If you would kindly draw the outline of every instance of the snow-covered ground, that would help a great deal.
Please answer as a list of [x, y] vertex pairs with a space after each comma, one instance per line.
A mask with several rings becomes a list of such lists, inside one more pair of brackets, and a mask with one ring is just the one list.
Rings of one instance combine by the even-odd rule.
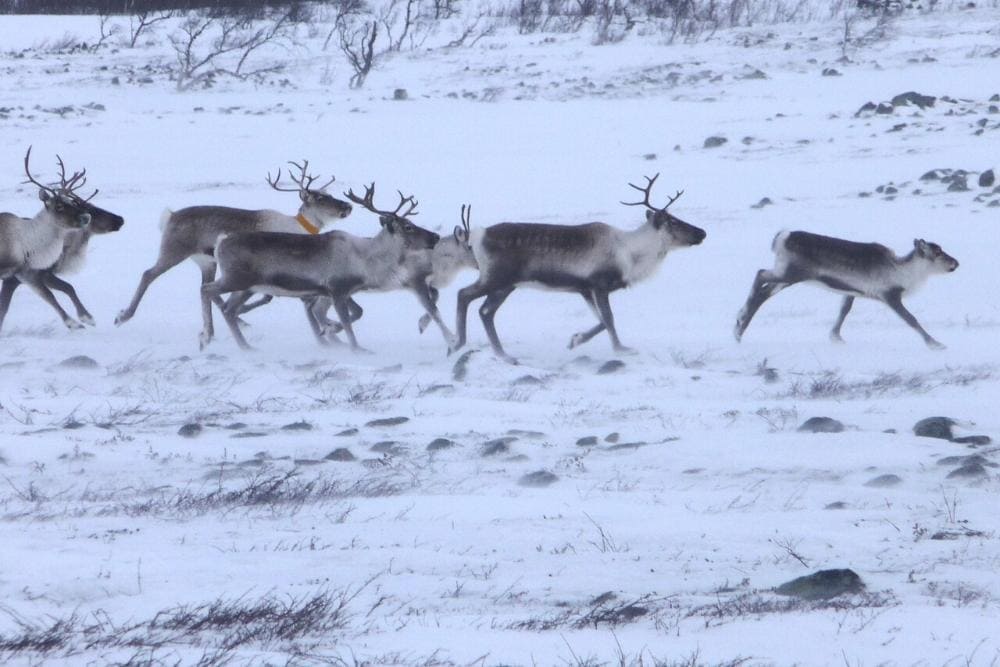
[[[122, 231], [93, 241], [87, 266], [72, 280], [98, 322], [96, 328], [69, 332], [27, 288], [17, 292], [0, 341], [0, 661], [65, 663], [245, 664], [995, 664], [1000, 657], [1000, 545], [996, 449], [913, 436], [914, 422], [938, 414], [958, 419], [961, 434], [1000, 435], [1000, 303], [995, 282], [1000, 192], [976, 185], [980, 172], [1000, 166], [1000, 10], [983, 8], [900, 17], [886, 39], [842, 49], [843, 21], [721, 31], [696, 43], [665, 44], [655, 33], [593, 47], [590, 33], [518, 35], [507, 27], [467, 48], [409, 50], [381, 62], [361, 91], [349, 91], [341, 55], [322, 51], [322, 27], [289, 53], [291, 69], [261, 85], [222, 80], [212, 89], [178, 93], [158, 65], [170, 61], [162, 32], [151, 45], [86, 53], [49, 53], [44, 40], [96, 34], [97, 18], [0, 17], [0, 209], [32, 215], [39, 203], [22, 178], [21, 159], [30, 144], [34, 169], [51, 177], [56, 152], [101, 190], [95, 202], [126, 217]], [[496, 317], [499, 333], [520, 367], [494, 359], [474, 310], [470, 316], [471, 355], [459, 369], [435, 329], [418, 335], [419, 304], [411, 294], [362, 295], [361, 356], [315, 345], [297, 302], [285, 299], [247, 315], [252, 353], [241, 353], [223, 326], [209, 348], [199, 353], [198, 270], [188, 261], [154, 282], [132, 322], [111, 324], [158, 253], [160, 211], [203, 203], [295, 211], [297, 197], [268, 189], [264, 174], [302, 157], [344, 189], [369, 183], [417, 195], [422, 225], [448, 233], [470, 202], [474, 226], [513, 220], [638, 226], [642, 213], [618, 204], [644, 176], [661, 171], [655, 200], [685, 190], [671, 211], [709, 233], [702, 246], [672, 253], [654, 279], [611, 297], [621, 337], [638, 351], [613, 373], [598, 372], [614, 355], [604, 337], [567, 351], [568, 337], [594, 323], [581, 298], [519, 289]], [[907, 305], [947, 350], [932, 352], [886, 306], [860, 301], [844, 327], [845, 345], [827, 342], [840, 299], [812, 286], [796, 286], [765, 305], [739, 345], [731, 328], [757, 269], [771, 266], [770, 239], [781, 229], [802, 229], [887, 245], [904, 254], [917, 237], [935, 241], [962, 263], [956, 273], [934, 278]], [[799, 575], [849, 567], [866, 582], [866, 592], [811, 603], [775, 595], [770, 589]], [[897, 106], [891, 114], [855, 113], [909, 90], [939, 98], [931, 109]], [[918, 178], [932, 169], [967, 169], [969, 191]], [[841, 420], [844, 432], [812, 435], [796, 428], [815, 415]], [[971, 453], [984, 456], [984, 475], [949, 476]], [[342, 227], [369, 236], [376, 220], [359, 210]], [[452, 319], [455, 289], [475, 279], [468, 271], [441, 295], [445, 314]], [[63, 364], [80, 354], [96, 361], [96, 368]]]

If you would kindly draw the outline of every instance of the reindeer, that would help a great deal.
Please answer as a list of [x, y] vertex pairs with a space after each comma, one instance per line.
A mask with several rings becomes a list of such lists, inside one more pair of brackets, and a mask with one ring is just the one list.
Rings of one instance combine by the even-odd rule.
[[[301, 202], [298, 213], [292, 216], [272, 210], [250, 210], [216, 206], [195, 206], [174, 211], [166, 210], [161, 218], [162, 236], [159, 255], [155, 264], [144, 272], [129, 306], [120, 312], [114, 321], [118, 326], [131, 319], [150, 284], [161, 275], [187, 258], [191, 258], [200, 266], [203, 286], [212, 282], [216, 273], [216, 263], [213, 254], [219, 235], [243, 232], [276, 232], [315, 235], [327, 224], [350, 215], [353, 206], [326, 193], [325, 189], [334, 182], [334, 177], [320, 187], [312, 187], [317, 177], [308, 174], [308, 160], [301, 163], [292, 162], [288, 163], [301, 172], [297, 178], [289, 172], [295, 187], [281, 187], [281, 169], [274, 178], [268, 173], [267, 182], [273, 189], [283, 192], [298, 192]], [[200, 335], [200, 344], [203, 349], [214, 335], [210, 303], [202, 290], [202, 309], [204, 328]], [[221, 298], [216, 304], [223, 309]]]
[[631, 351], [620, 343], [609, 301], [609, 293], [632, 285], [652, 275], [671, 249], [699, 245], [706, 236], [705, 231], [680, 220], [666, 210], [684, 193], [680, 191], [662, 207], [652, 206], [649, 197], [658, 175], [647, 179], [646, 187], [628, 184], [645, 195], [640, 202], [621, 202], [626, 206], [646, 206], [646, 222], [635, 230], [624, 231], [599, 222], [569, 226], [529, 223], [502, 223], [472, 233], [472, 250], [480, 271], [479, 280], [459, 291], [456, 322], [457, 336], [456, 349], [465, 345], [467, 312], [470, 301], [487, 296], [479, 311], [495, 355], [514, 365], [516, 360], [504, 351], [495, 329], [494, 318], [500, 306], [519, 285], [533, 284], [544, 288], [579, 293], [600, 321], [594, 328], [572, 335], [568, 347], [573, 348], [586, 342], [606, 329], [616, 352]]
[[763, 303], [788, 286], [801, 282], [815, 282], [844, 295], [839, 315], [829, 335], [832, 341], [843, 342], [840, 330], [857, 297], [865, 297], [884, 302], [911, 327], [921, 335], [929, 348], [940, 349], [945, 347], [925, 331], [914, 316], [903, 306], [902, 297], [915, 291], [933, 274], [954, 272], [960, 263], [942, 250], [939, 245], [919, 239], [914, 239], [914, 249], [904, 257], [899, 257], [890, 249], [877, 243], [859, 243], [802, 231], [782, 231], [773, 239], [772, 248], [776, 256], [774, 269], [757, 271], [749, 297], [738, 315], [734, 331], [738, 343], [754, 315]]
[[[352, 349], [360, 351], [353, 329], [350, 305], [351, 295], [361, 291], [383, 291], [407, 287], [408, 273], [405, 267], [407, 255], [411, 250], [432, 249], [441, 237], [414, 224], [407, 218], [415, 213], [417, 201], [400, 193], [401, 202], [394, 211], [376, 209], [373, 203], [375, 188], [374, 182], [362, 198], [348, 191], [347, 198], [378, 214], [382, 229], [375, 237], [361, 238], [338, 230], [312, 236], [273, 232], [249, 232], [222, 236], [216, 245], [215, 256], [221, 270], [220, 278], [203, 286], [203, 299], [214, 299], [235, 291], [223, 312], [227, 323], [239, 346], [245, 349], [250, 347], [240, 331], [238, 317], [241, 308], [254, 292], [271, 295], [303, 298], [324, 296], [330, 298]], [[311, 308], [306, 308], [307, 316], [318, 335], [325, 333], [323, 322], [316, 320]]]
[[[441, 317], [437, 305], [439, 289], [449, 285], [462, 268], [478, 268], [469, 243], [471, 206], [463, 205], [461, 209], [461, 225], [455, 227], [452, 234], [439, 240], [431, 250], [421, 249], [411, 249], [404, 259], [405, 286], [416, 294], [425, 311], [418, 323], [418, 332], [423, 333], [432, 320], [441, 330], [450, 352], [455, 344], [454, 336]], [[316, 322], [322, 325], [321, 330], [313, 329], [322, 345], [328, 339], [336, 341], [335, 334], [342, 330], [340, 323], [328, 320], [326, 314], [333, 302], [323, 296], [316, 300], [312, 310]], [[353, 299], [349, 302], [351, 322], [357, 321], [364, 312]]]
[[66, 179], [65, 166], [61, 158], [57, 156], [60, 173], [61, 189], [67, 195], [91, 217], [89, 224], [82, 228], [69, 230], [64, 234], [62, 253], [54, 264], [46, 269], [25, 269], [19, 274], [5, 278], [0, 289], [0, 328], [8, 311], [14, 292], [22, 283], [22, 279], [27, 275], [28, 281], [41, 282], [47, 288], [63, 292], [70, 298], [76, 310], [78, 319], [71, 318], [54, 299], [50, 300], [40, 291], [44, 299], [53, 306], [66, 326], [71, 329], [79, 329], [86, 325], [94, 326], [95, 322], [70, 283], [60, 278], [57, 274], [74, 273], [82, 267], [91, 235], [117, 232], [124, 224], [123, 218], [91, 203], [92, 199], [98, 194], [97, 190], [85, 199], [74, 192], [86, 183], [86, 170], [76, 173], [70, 178]]
[[53, 276], [49, 279], [50, 270], [60, 262], [68, 239], [74, 234], [84, 234], [98, 211], [104, 225], [106, 216], [114, 216], [82, 200], [74, 191], [85, 183], [85, 169], [66, 178], [64, 162], [57, 157], [60, 168], [60, 183], [58, 187], [46, 186], [33, 177], [30, 171], [30, 146], [23, 161], [28, 183], [38, 186], [43, 209], [32, 218], [22, 218], [10, 213], [0, 213], [0, 280], [4, 281], [0, 293], [0, 328], [7, 313], [14, 290], [22, 282], [27, 284], [58, 312], [69, 329], [81, 326], [64, 312], [47, 285], [62, 282]]

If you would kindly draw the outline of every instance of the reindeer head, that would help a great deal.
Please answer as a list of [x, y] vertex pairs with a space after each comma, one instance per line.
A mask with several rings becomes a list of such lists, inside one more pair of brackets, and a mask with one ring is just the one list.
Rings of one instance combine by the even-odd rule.
[[24, 166], [27, 180], [23, 182], [33, 184], [39, 187], [39, 197], [55, 224], [66, 229], [84, 229], [90, 224], [92, 217], [86, 208], [87, 200], [82, 199], [74, 192], [86, 182], [86, 170], [74, 173], [71, 177], [67, 178], [65, 174], [65, 168], [61, 158], [57, 158], [60, 169], [60, 184], [56, 187], [45, 185], [32, 176], [29, 165], [31, 148], [30, 145], [24, 159]]
[[462, 224], [454, 228], [453, 234], [440, 240], [434, 247], [431, 258], [432, 273], [428, 279], [428, 284], [438, 288], [446, 286], [462, 268], [477, 268], [478, 266], [470, 244], [471, 227], [470, 223], [471, 211], [471, 206], [463, 205], [461, 211]]
[[929, 263], [937, 272], [944, 273], [955, 271], [958, 267], [959, 263], [956, 259], [944, 252], [939, 244], [927, 242], [922, 239], [914, 239], [914, 243], [915, 255]]
[[620, 202], [628, 206], [644, 206], [648, 209], [646, 215], [646, 220], [654, 229], [662, 231], [668, 235], [671, 246], [692, 246], [700, 244], [706, 238], [706, 232], [702, 229], [685, 222], [668, 212], [668, 207], [672, 204], [684, 193], [679, 191], [662, 207], [655, 207], [650, 202], [650, 196], [652, 188], [660, 173], [651, 178], [645, 176], [647, 183], [646, 187], [642, 187], [629, 183], [630, 187], [644, 193], [644, 200], [637, 202]]
[[308, 160], [303, 160], [301, 164], [290, 160], [290, 165], [299, 171], [299, 177], [294, 176], [290, 168], [289, 177], [296, 186], [283, 188], [280, 184], [282, 173], [280, 167], [274, 179], [269, 172], [266, 180], [272, 188], [278, 191], [289, 192], [298, 192], [302, 203], [298, 212], [315, 222], [318, 228], [322, 228], [326, 223], [348, 217], [352, 211], [352, 207], [350, 203], [336, 198], [326, 193], [325, 189], [335, 181], [335, 176], [319, 187], [313, 187], [313, 183], [319, 177], [308, 174]]
[[433, 249], [440, 239], [439, 235], [414, 224], [408, 217], [418, 214], [416, 210], [418, 203], [412, 196], [404, 196], [399, 190], [400, 202], [394, 211], [377, 209], [373, 202], [375, 190], [374, 181], [370, 186], [365, 186], [365, 195], [361, 198], [350, 190], [346, 193], [347, 198], [353, 202], [378, 215], [380, 224], [385, 232], [400, 239], [406, 249]]

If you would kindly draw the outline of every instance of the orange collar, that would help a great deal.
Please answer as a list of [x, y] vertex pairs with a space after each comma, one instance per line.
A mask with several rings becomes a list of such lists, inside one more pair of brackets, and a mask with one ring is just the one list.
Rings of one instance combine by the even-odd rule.
[[310, 234], [314, 235], [319, 233], [319, 228], [310, 222], [302, 213], [298, 213], [295, 219], [300, 225], [304, 230]]

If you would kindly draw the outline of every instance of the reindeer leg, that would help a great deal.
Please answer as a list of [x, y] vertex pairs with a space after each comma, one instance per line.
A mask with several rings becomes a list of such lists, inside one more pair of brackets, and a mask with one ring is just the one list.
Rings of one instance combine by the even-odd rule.
[[322, 346], [329, 346], [332, 341], [341, 342], [335, 336], [330, 339], [326, 337], [327, 328], [320, 320], [315, 309], [317, 304], [317, 300], [312, 298], [303, 298], [302, 300], [305, 310], [306, 316], [317, 342]]
[[572, 349], [587, 342], [606, 328], [603, 322], [592, 295], [589, 291], [582, 291], [580, 294], [596, 317], [600, 323], [586, 331], [577, 333], [572, 336], [567, 349]]
[[126, 322], [133, 317], [136, 310], [147, 289], [155, 279], [187, 258], [187, 255], [175, 255], [165, 256], [161, 255], [154, 266], [144, 272], [132, 300], [127, 308], [119, 312], [115, 319], [115, 324], [120, 325]]
[[[423, 333], [432, 320], [432, 316], [426, 313], [421, 316], [418, 322], [418, 327], [419, 333]], [[425, 285], [430, 298], [435, 307], [435, 309], [439, 296], [439, 290], [429, 285]]]
[[449, 354], [455, 349], [455, 337], [444, 322], [436, 305], [438, 291], [419, 281], [418, 284], [413, 286], [413, 290], [426, 312], [421, 319], [421, 323], [425, 317], [431, 319], [439, 326], [448, 348]]
[[[202, 276], [202, 289], [201, 294], [203, 325], [203, 329], [199, 337], [200, 349], [204, 349], [211, 341], [214, 336], [214, 329], [212, 313], [212, 303], [217, 299], [221, 300], [220, 294], [213, 298], [210, 293], [205, 290], [205, 286], [213, 282], [216, 274], [216, 263], [211, 260], [194, 258], [201, 270]], [[222, 309], [228, 323], [230, 309], [232, 305], [232, 301]]]
[[850, 295], [846, 295], [843, 300], [838, 318], [830, 333], [830, 337], [832, 341], [841, 343], [845, 342], [841, 336], [841, 328], [853, 305], [855, 297]]
[[927, 346], [932, 349], [944, 349], [946, 346], [939, 342], [926, 332], [913, 315], [906, 309], [901, 300], [902, 290], [898, 289], [891, 290], [885, 294], [883, 298], [886, 304], [904, 320], [908, 325], [919, 333], [923, 338]]
[[241, 315], [256, 309], [270, 303], [273, 299], [273, 295], [263, 295], [256, 301], [245, 304], [241, 309], [239, 314]]
[[70, 329], [81, 329], [85, 327], [82, 324], [68, 315], [55, 298], [50, 289], [46, 287], [39, 271], [23, 271], [17, 276], [20, 280], [29, 286], [48, 304], [55, 310], [62, 320], [65, 325]]
[[0, 330], [2, 330], [3, 323], [8, 312], [13, 294], [22, 281], [13, 276], [3, 280], [0, 290]]
[[467, 312], [469, 306], [472, 301], [481, 297], [487, 294], [489, 290], [481, 280], [477, 280], [477, 282], [459, 290], [457, 297], [456, 328], [456, 338], [454, 350], [458, 350], [466, 344]]
[[602, 289], [595, 289], [593, 292], [593, 297], [600, 315], [600, 318], [607, 329], [612, 342], [613, 348], [617, 353], [635, 353], [632, 349], [622, 345], [618, 337], [614, 322], [614, 317], [610, 306], [609, 297], [609, 291]]
[[750, 295], [738, 315], [734, 331], [735, 337], [738, 343], [756, 312], [764, 302], [785, 288], [802, 280], [802, 278], [791, 278], [787, 276], [780, 276], [769, 270], [759, 270], [755, 278]]
[[485, 301], [479, 310], [483, 324], [496, 356], [510, 364], [517, 365], [517, 360], [506, 353], [501, 344], [493, 322], [497, 310], [513, 291], [515, 287], [511, 286], [502, 288], [489, 292]]
[[346, 295], [333, 296], [333, 305], [343, 326], [343, 330], [353, 351], [358, 352], [367, 352], [369, 351], [358, 345], [351, 322], [350, 297]]
[[[252, 278], [242, 279], [230, 272], [216, 280], [203, 285], [201, 289], [203, 309], [207, 305], [210, 315], [212, 302], [223, 294], [234, 292], [240, 292], [227, 303], [232, 307], [223, 309], [223, 316], [237, 344], [243, 349], [247, 350], [252, 349], [243, 336], [239, 326], [238, 314], [240, 305], [253, 294], [249, 289], [254, 284]], [[202, 349], [208, 343], [200, 339]]]
[[79, 298], [73, 286], [68, 282], [60, 278], [50, 271], [47, 271], [42, 274], [42, 280], [47, 287], [60, 291], [68, 296], [71, 300], [76, 310], [79, 321], [87, 325], [93, 326], [95, 322], [92, 316], [87, 310]]

